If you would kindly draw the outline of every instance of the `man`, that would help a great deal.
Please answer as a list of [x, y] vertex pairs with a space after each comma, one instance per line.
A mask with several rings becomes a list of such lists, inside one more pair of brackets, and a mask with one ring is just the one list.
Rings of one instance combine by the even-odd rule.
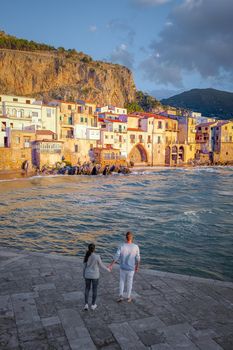
[[139, 247], [133, 243], [133, 234], [130, 232], [126, 232], [126, 243], [122, 244], [118, 249], [115, 256], [113, 261], [109, 266], [110, 270], [119, 258], [120, 262], [120, 278], [119, 293], [119, 297], [117, 301], [119, 302], [123, 301], [123, 295], [125, 283], [127, 280], [127, 301], [130, 302], [132, 301], [131, 296], [132, 286], [133, 282], [134, 272], [138, 272], [140, 260], [140, 256]]

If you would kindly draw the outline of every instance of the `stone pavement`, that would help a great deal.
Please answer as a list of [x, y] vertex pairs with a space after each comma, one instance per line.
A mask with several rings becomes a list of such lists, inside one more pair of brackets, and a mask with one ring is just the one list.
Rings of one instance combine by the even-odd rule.
[[196, 349], [203, 350], [233, 350], [233, 283], [222, 282], [149, 270], [142, 270], [135, 276], [134, 291], [134, 301], [130, 304], [125, 301], [117, 305], [116, 300], [118, 293], [118, 268], [111, 273], [102, 272], [99, 288], [98, 300], [98, 308], [94, 311], [83, 311], [84, 301], [84, 283], [82, 275], [82, 263], [79, 258], [18, 251], [12, 249], [0, 248], [0, 349], [9, 350], [23, 349], [27, 350], [54, 349], [90, 350], [94, 349], [105, 350], [192, 350]]

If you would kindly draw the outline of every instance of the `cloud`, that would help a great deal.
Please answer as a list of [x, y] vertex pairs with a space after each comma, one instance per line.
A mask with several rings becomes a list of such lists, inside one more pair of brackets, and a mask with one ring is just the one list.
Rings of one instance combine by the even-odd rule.
[[109, 29], [113, 32], [116, 33], [120, 33], [121, 35], [120, 39], [125, 41], [129, 45], [133, 45], [136, 32], [135, 34], [135, 32], [132, 28], [127, 22], [120, 19], [112, 19], [112, 20], [108, 22], [107, 27]]
[[151, 55], [142, 62], [140, 66], [143, 70], [146, 78], [157, 83], [168, 84], [178, 87], [182, 87], [182, 78], [185, 74], [194, 73], [199, 74], [202, 79], [219, 80], [223, 77], [230, 80], [233, 76], [233, 27], [232, 22], [233, 4], [233, 0], [184, 0], [181, 5], [175, 7], [170, 14], [167, 23], [172, 23], [172, 25], [165, 25], [163, 30], [161, 31], [159, 39], [153, 41], [150, 46]]
[[123, 65], [131, 69], [133, 66], [134, 62], [134, 58], [132, 53], [128, 51], [127, 45], [123, 44], [120, 44], [122, 45], [116, 47], [110, 56], [110, 60], [114, 63], [122, 64]]
[[97, 27], [98, 26], [93, 25], [89, 26], [89, 31], [92, 32], [96, 32], [97, 31]]
[[147, 6], [156, 6], [163, 5], [171, 1], [172, 0], [131, 0], [138, 5]]

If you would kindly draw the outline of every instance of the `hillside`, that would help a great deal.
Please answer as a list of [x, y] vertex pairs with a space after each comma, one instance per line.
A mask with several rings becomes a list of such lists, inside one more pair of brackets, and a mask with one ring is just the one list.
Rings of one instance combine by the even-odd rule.
[[208, 88], [209, 89], [193, 89], [189, 91], [182, 93], [166, 99], [161, 100], [161, 104], [190, 109], [197, 112], [201, 112], [204, 116], [215, 117], [219, 119], [229, 119], [233, 118], [233, 93], [229, 92], [212, 89]]
[[131, 71], [127, 68], [121, 65], [108, 63], [100, 61], [95, 61], [89, 56], [73, 49], [67, 50], [61, 47], [57, 49], [51, 46], [17, 38], [0, 31], [0, 93], [30, 96], [47, 99], [56, 98], [67, 100], [83, 99], [88, 100], [102, 104], [114, 104], [122, 107], [126, 104], [134, 101], [136, 96], [136, 89]]

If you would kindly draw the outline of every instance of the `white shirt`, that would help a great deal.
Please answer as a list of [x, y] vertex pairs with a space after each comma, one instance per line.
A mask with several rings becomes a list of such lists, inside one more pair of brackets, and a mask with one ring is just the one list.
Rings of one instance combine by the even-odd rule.
[[118, 249], [114, 259], [116, 262], [119, 258], [120, 260], [120, 267], [122, 270], [133, 271], [135, 270], [135, 264], [136, 262], [140, 262], [140, 254], [138, 245], [137, 245], [133, 243], [123, 243]]

